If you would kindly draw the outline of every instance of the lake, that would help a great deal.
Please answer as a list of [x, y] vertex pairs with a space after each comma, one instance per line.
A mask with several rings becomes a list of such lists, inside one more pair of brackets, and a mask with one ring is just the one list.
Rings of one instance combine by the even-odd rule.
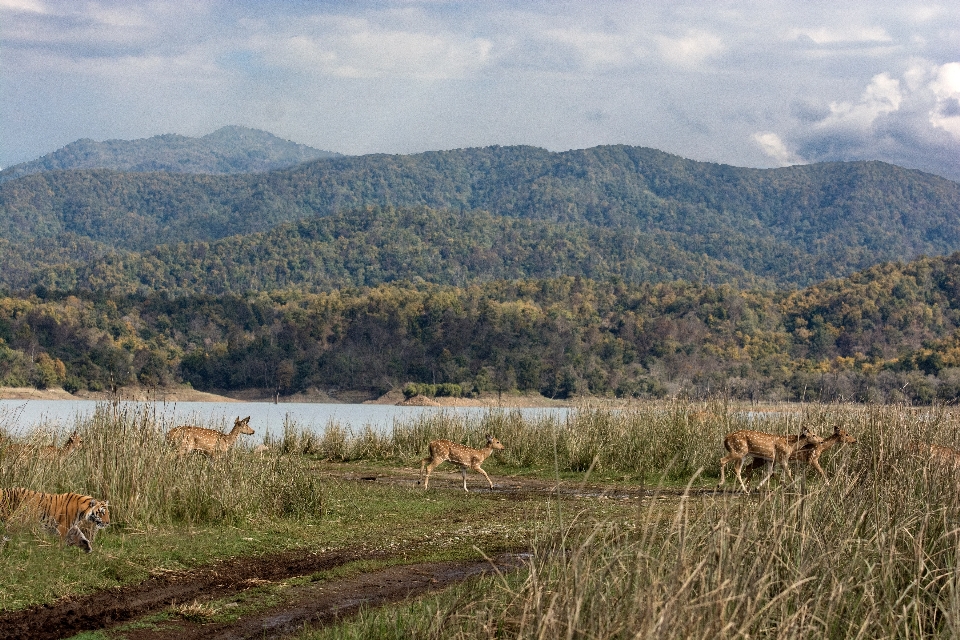
[[[292, 420], [301, 428], [321, 433], [332, 422], [356, 432], [367, 427], [383, 432], [389, 431], [395, 422], [413, 420], [419, 416], [440, 413], [478, 419], [491, 412], [518, 411], [526, 418], [551, 416], [561, 421], [573, 410], [566, 408], [543, 408], [501, 409], [481, 407], [433, 407], [355, 404], [240, 402], [219, 403], [213, 402], [122, 402], [126, 407], [155, 412], [157, 421], [169, 428], [185, 424], [196, 424], [224, 429], [230, 428], [237, 417], [251, 416], [251, 426], [257, 431], [252, 442], [259, 442], [268, 433], [275, 436], [282, 435], [285, 420]], [[62, 432], [72, 427], [78, 418], [91, 416], [101, 402], [90, 400], [0, 400], [0, 429], [17, 436], [25, 435], [38, 428]]]

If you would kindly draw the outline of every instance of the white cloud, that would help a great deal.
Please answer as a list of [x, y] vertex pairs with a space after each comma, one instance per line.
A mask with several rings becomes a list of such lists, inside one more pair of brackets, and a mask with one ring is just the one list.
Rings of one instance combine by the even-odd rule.
[[933, 126], [948, 132], [960, 141], [960, 61], [943, 65], [939, 68], [935, 80], [930, 86], [936, 98], [936, 103], [930, 113], [929, 121]]
[[779, 166], [784, 166], [802, 164], [804, 160], [788, 149], [786, 145], [776, 133], [770, 132], [758, 132], [752, 135], [752, 139], [758, 144], [765, 154], [775, 160]]
[[882, 73], [874, 76], [864, 92], [859, 102], [855, 103], [843, 102], [831, 102], [829, 106], [830, 110], [830, 115], [820, 123], [820, 127], [829, 128], [833, 127], [865, 129], [870, 127], [879, 116], [896, 111], [900, 108], [902, 97], [899, 80], [893, 78], [887, 73]]

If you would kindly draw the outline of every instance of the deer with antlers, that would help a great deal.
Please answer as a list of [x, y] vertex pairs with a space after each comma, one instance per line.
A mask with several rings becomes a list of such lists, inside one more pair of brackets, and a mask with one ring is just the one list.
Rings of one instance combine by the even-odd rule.
[[[803, 463], [814, 467], [826, 482], [827, 477], [819, 462], [821, 455], [837, 444], [853, 444], [857, 442], [855, 438], [839, 426], [835, 426], [833, 435], [816, 444], [809, 442], [801, 448], [795, 449], [790, 455], [789, 460]], [[771, 463], [763, 458], [755, 457], [752, 463], [745, 470], [746, 482], [749, 486], [754, 471]], [[796, 440], [798, 436], [790, 435], [789, 439]]]
[[822, 443], [823, 439], [809, 432], [804, 426], [796, 440], [791, 440], [791, 436], [782, 436], [749, 430], [741, 430], [728, 434], [724, 439], [724, 447], [729, 453], [720, 460], [721, 477], [718, 486], [722, 486], [725, 480], [725, 467], [728, 462], [735, 462], [735, 473], [745, 493], [749, 493], [741, 474], [744, 458], [749, 455], [759, 459], [772, 462], [767, 474], [759, 484], [758, 489], [767, 483], [778, 462], [792, 480], [792, 476], [788, 464], [788, 459], [793, 452], [809, 443], [816, 444]]
[[216, 430], [193, 426], [183, 426], [177, 427], [168, 432], [166, 436], [167, 442], [177, 447], [181, 455], [185, 455], [193, 451], [198, 451], [212, 458], [216, 458], [225, 453], [232, 447], [240, 435], [254, 435], [254, 430], [249, 426], [250, 416], [241, 420], [238, 416], [232, 430], [226, 434]]
[[[435, 440], [429, 443], [429, 456], [422, 460], [420, 475], [424, 485], [424, 490], [428, 488], [430, 474], [434, 468], [446, 461], [459, 465], [462, 473], [464, 490], [468, 491], [466, 480], [466, 471], [468, 467], [484, 475], [492, 490], [493, 484], [487, 473], [479, 466], [496, 450], [504, 450], [504, 445], [496, 438], [487, 434], [487, 445], [482, 449], [474, 449], [445, 439]], [[424, 469], [426, 469], [426, 475], [424, 480]]]

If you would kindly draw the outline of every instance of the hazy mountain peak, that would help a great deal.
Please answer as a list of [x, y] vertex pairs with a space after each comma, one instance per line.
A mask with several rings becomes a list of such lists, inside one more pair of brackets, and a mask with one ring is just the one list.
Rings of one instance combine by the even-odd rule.
[[0, 182], [46, 171], [77, 169], [108, 169], [137, 172], [160, 171], [179, 173], [228, 174], [262, 172], [291, 166], [315, 159], [336, 157], [340, 154], [316, 149], [277, 137], [267, 132], [240, 126], [225, 126], [205, 136], [194, 138], [177, 134], [163, 134], [144, 139], [95, 141], [89, 138], [80, 139], [36, 160], [12, 166], [0, 172]]

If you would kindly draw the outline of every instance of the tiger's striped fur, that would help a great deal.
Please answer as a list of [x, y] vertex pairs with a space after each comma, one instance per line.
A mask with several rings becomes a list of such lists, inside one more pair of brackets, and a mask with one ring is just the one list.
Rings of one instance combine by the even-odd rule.
[[0, 489], [0, 517], [7, 519], [16, 514], [32, 519], [37, 519], [52, 531], [55, 529], [64, 543], [76, 546], [88, 553], [92, 551], [92, 543], [86, 536], [82, 527], [92, 522], [89, 532], [91, 540], [96, 530], [108, 526], [110, 522], [108, 503], [89, 496], [75, 493], [49, 494], [18, 487], [7, 489]]

